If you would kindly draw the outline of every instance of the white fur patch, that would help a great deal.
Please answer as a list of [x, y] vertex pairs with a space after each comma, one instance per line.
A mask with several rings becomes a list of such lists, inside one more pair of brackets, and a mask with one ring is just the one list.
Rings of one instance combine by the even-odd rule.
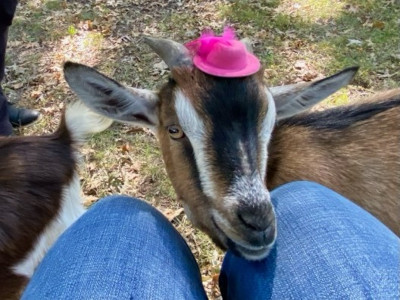
[[[223, 198], [222, 203], [226, 211], [230, 211], [240, 203], [240, 202], [245, 201], [248, 205], [252, 205], [253, 202], [255, 207], [258, 201], [265, 201], [270, 202], [270, 194], [266, 188], [264, 183], [257, 173], [250, 176], [244, 176], [236, 177], [232, 185], [229, 189], [228, 194]], [[215, 219], [221, 227], [225, 233], [229, 233], [232, 229], [230, 224], [228, 220], [224, 219], [217, 211], [213, 211], [213, 215]]]
[[260, 170], [261, 178], [265, 181], [267, 161], [268, 157], [268, 153], [267, 149], [269, 141], [270, 141], [272, 132], [274, 128], [276, 120], [276, 107], [271, 93], [266, 87], [265, 91], [267, 96], [268, 104], [268, 110], [264, 120], [262, 124], [261, 130], [259, 134], [260, 142], [260, 151], [259, 155], [260, 159]]
[[79, 142], [83, 142], [88, 135], [100, 132], [106, 129], [111, 125], [113, 121], [106, 117], [100, 115], [94, 112], [84, 104], [80, 100], [68, 105], [66, 111], [65, 115], [67, 127], [69, 131], [73, 136], [74, 141]]
[[223, 204], [227, 205], [227, 209], [231, 208], [231, 206], [240, 202], [241, 201], [246, 201], [250, 206], [252, 202], [257, 205], [257, 201], [270, 201], [270, 195], [263, 181], [260, 176], [256, 173], [251, 176], [245, 176], [235, 177], [233, 183], [224, 199]]
[[211, 172], [205, 156], [205, 127], [204, 123], [190, 102], [185, 96], [181, 90], [177, 90], [175, 96], [175, 108], [179, 121], [181, 127], [190, 141], [194, 151], [195, 159], [200, 176], [200, 179], [203, 191], [208, 197], [216, 199], [216, 191], [214, 183], [211, 178]]
[[41, 261], [49, 249], [63, 232], [83, 214], [85, 210], [81, 204], [80, 185], [79, 176], [75, 174], [70, 184], [64, 188], [62, 196], [62, 202], [59, 214], [51, 221], [38, 238], [32, 249], [23, 260], [16, 265], [12, 267], [15, 273], [30, 278]]
[[241, 141], [240, 140], [238, 144], [239, 154], [239, 158], [241, 162], [241, 166], [242, 170], [245, 175], [250, 176], [252, 172], [248, 153], [245, 148], [244, 143]]

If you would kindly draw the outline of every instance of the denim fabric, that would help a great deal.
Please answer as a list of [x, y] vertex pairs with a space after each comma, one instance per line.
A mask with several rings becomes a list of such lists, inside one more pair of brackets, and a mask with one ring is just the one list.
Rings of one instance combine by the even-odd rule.
[[191, 252], [183, 239], [171, 225], [166, 218], [148, 204], [139, 200], [120, 196], [113, 196], [102, 200], [96, 204], [62, 235], [46, 256], [36, 271], [22, 298], [23, 299], [57, 300], [66, 299], [91, 299], [96, 300], [111, 299], [207, 299], [202, 286], [199, 269]]
[[276, 210], [278, 226], [278, 234], [276, 245], [267, 259], [257, 262], [250, 262], [228, 253], [224, 260], [220, 278], [220, 286], [225, 299], [369, 299], [400, 299], [400, 250], [400, 240], [386, 227], [367, 212], [336, 193], [317, 184], [306, 182], [294, 182], [280, 187], [272, 192], [272, 199]]
[[[295, 182], [282, 186], [271, 193], [278, 219], [278, 236], [276, 245], [267, 259], [257, 262], [250, 262], [227, 253], [221, 269], [220, 286], [225, 299], [385, 299], [399, 299], [399, 239], [380, 222], [357, 206], [334, 192], [317, 184], [306, 182]], [[24, 294], [22, 299], [202, 299], [206, 297], [202, 287], [198, 268], [185, 242], [161, 214], [144, 202], [126, 197], [116, 196], [101, 200], [60, 237], [38, 268]]]

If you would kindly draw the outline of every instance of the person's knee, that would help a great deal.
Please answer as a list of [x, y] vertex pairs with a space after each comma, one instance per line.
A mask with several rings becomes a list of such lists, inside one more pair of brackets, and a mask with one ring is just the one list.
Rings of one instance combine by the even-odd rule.
[[300, 201], [306, 197], [307, 197], [308, 201], [318, 201], [321, 195], [326, 195], [330, 197], [334, 195], [340, 197], [342, 197], [334, 191], [318, 183], [310, 181], [295, 181], [286, 183], [276, 188], [271, 191], [271, 196], [273, 201], [285, 202], [285, 200], [289, 201], [298, 200]]
[[334, 191], [318, 183], [307, 181], [295, 181], [283, 185], [275, 189], [271, 193], [271, 199], [275, 209], [276, 214], [281, 218], [287, 218], [290, 216], [295, 219], [304, 215], [308, 215], [308, 212], [313, 211], [321, 213], [328, 211], [344, 211], [351, 212], [356, 215], [360, 213], [365, 213], [362, 209], [348, 199]]
[[89, 209], [88, 213], [92, 212], [92, 213], [96, 215], [111, 216], [118, 216], [119, 221], [126, 220], [129, 222], [133, 220], [140, 222], [155, 222], [161, 225], [166, 225], [163, 223], [168, 222], [166, 218], [155, 208], [149, 204], [142, 200], [135, 198], [127, 196], [121, 195], [112, 195], [101, 199]]
[[101, 199], [93, 205], [94, 206], [89, 209], [104, 210], [109, 213], [116, 212], [126, 214], [124, 213], [130, 214], [134, 212], [141, 211], [149, 211], [156, 210], [151, 205], [142, 200], [128, 196], [122, 195], [112, 195]]
[[316, 182], [304, 180], [300, 180], [298, 181], [294, 181], [283, 184], [284, 185], [279, 186], [272, 190], [273, 193], [279, 193], [284, 192], [289, 190], [306, 189], [328, 189], [328, 188]]

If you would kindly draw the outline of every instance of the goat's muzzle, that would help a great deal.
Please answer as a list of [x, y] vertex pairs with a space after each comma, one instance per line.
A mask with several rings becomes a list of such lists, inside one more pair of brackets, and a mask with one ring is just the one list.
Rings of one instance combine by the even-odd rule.
[[260, 260], [266, 257], [269, 253], [275, 242], [276, 236], [276, 225], [275, 212], [269, 199], [269, 195], [267, 192], [265, 198], [257, 202], [242, 202], [238, 205], [234, 215], [224, 217], [221, 213], [214, 212], [213, 217], [214, 226], [219, 230], [221, 235], [225, 237], [225, 244], [227, 248], [235, 254], [243, 257], [249, 260]]

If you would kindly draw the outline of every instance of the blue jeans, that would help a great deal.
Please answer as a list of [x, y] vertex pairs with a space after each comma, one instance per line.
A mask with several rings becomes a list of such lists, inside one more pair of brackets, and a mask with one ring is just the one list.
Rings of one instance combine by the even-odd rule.
[[[278, 235], [276, 246], [265, 260], [254, 262], [247, 261], [228, 252], [224, 260], [220, 277], [220, 287], [225, 299], [399, 299], [399, 239], [381, 223], [369, 214], [343, 197], [320, 185], [308, 182], [292, 182], [272, 191], [278, 224]], [[23, 299], [205, 299], [206, 295], [202, 287], [199, 269], [192, 254], [183, 239], [164, 217], [148, 204], [139, 200], [121, 196], [112, 196], [98, 202], [58, 239], [39, 266], [24, 293]]]

